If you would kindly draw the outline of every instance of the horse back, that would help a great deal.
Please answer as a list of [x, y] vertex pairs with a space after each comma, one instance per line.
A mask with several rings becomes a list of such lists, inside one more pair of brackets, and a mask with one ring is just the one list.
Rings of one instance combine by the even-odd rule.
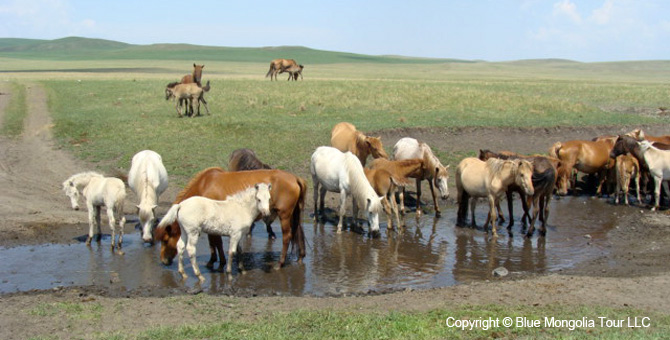
[[331, 131], [331, 146], [343, 152], [351, 151], [352, 153], [357, 154], [357, 141], [359, 132], [356, 130], [355, 126], [346, 122], [342, 122], [335, 125]]

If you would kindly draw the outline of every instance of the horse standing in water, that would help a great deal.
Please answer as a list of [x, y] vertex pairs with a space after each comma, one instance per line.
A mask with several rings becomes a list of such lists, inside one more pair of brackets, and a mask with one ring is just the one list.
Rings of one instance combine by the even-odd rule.
[[367, 136], [361, 132], [356, 130], [355, 126], [346, 122], [342, 122], [335, 125], [331, 132], [331, 146], [342, 152], [351, 152], [359, 159], [362, 166], [365, 166], [368, 155], [372, 155], [373, 158], [384, 158], [388, 159], [388, 156], [384, 149], [380, 138]]
[[161, 221], [159, 227], [164, 227], [177, 221], [181, 230], [181, 236], [177, 244], [178, 258], [178, 270], [186, 280], [187, 276], [183, 266], [183, 255], [185, 248], [188, 252], [194, 272], [201, 282], [206, 281], [199, 269], [196, 259], [196, 247], [201, 231], [209, 235], [230, 236], [229, 251], [229, 260], [226, 271], [229, 275], [232, 271], [233, 255], [238, 254], [238, 267], [243, 273], [243, 267], [239, 242], [242, 237], [250, 232], [251, 226], [258, 215], [267, 216], [270, 212], [270, 185], [261, 183], [231, 196], [222, 201], [214, 200], [199, 196], [194, 196], [172, 206]]
[[340, 193], [339, 221], [337, 227], [337, 232], [341, 234], [346, 207], [346, 196], [351, 193], [353, 204], [353, 216], [355, 220], [358, 216], [359, 204], [364, 204], [368, 216], [369, 232], [371, 236], [377, 236], [379, 232], [379, 213], [382, 197], [378, 196], [366, 177], [362, 166], [357, 158], [350, 152], [343, 153], [333, 147], [321, 146], [312, 154], [310, 166], [314, 189], [314, 218], [318, 219], [319, 211], [323, 212], [325, 195], [327, 191]]
[[125, 217], [123, 213], [123, 206], [126, 194], [125, 185], [122, 180], [115, 178], [109, 178], [95, 172], [84, 172], [73, 175], [63, 182], [63, 189], [65, 193], [70, 199], [74, 209], [78, 210], [79, 188], [81, 188], [86, 201], [88, 211], [89, 227], [89, 233], [86, 242], [89, 246], [94, 235], [94, 228], [98, 236], [97, 240], [100, 241], [101, 233], [101, 210], [102, 206], [106, 206], [109, 223], [111, 231], [111, 245], [112, 251], [115, 247], [116, 239], [116, 234], [119, 233], [118, 244], [118, 248], [122, 248], [123, 232], [123, 228], [125, 224]]
[[143, 150], [134, 155], [131, 162], [131, 167], [128, 176], [128, 183], [130, 187], [140, 200], [137, 206], [140, 223], [142, 227], [142, 240], [147, 243], [153, 242], [152, 230], [155, 220], [155, 210], [158, 205], [158, 200], [160, 196], [168, 187], [168, 174], [162, 162], [162, 157], [157, 153], [151, 150]]
[[557, 191], [558, 195], [567, 195], [569, 187], [574, 190], [575, 186], [576, 176], [573, 172], [574, 169], [588, 174], [599, 173], [599, 183], [596, 191], [596, 195], [600, 195], [602, 186], [606, 178], [606, 171], [615, 165], [610, 160], [609, 154], [614, 145], [613, 139], [606, 138], [595, 141], [575, 140], [564, 142], [556, 142], [549, 150], [549, 156], [556, 158], [561, 162], [558, 168]]
[[472, 198], [470, 205], [472, 215], [471, 226], [476, 227], [475, 217], [476, 197], [487, 197], [489, 202], [489, 214], [483, 227], [487, 228], [490, 221], [493, 236], [497, 236], [497, 228], [496, 223], [497, 217], [496, 208], [501, 195], [506, 192], [509, 186], [514, 183], [523, 188], [526, 195], [532, 196], [534, 192], [532, 181], [533, 165], [525, 160], [503, 160], [492, 158], [485, 161], [473, 157], [469, 157], [462, 160], [459, 164], [456, 171], [456, 183], [458, 195], [458, 202], [457, 225], [464, 225], [468, 207], [468, 201]]
[[[437, 187], [443, 200], [447, 199], [449, 195], [448, 186], [448, 181], [449, 175], [448, 171], [449, 165], [445, 167], [433, 153], [431, 149], [428, 145], [413, 138], [406, 137], [399, 140], [394, 146], [394, 159], [398, 160], [417, 159], [423, 159], [424, 172], [412, 177], [416, 178], [417, 196], [417, 208], [416, 210], [417, 216], [421, 216], [421, 181], [426, 180], [428, 181], [434, 205], [435, 212], [438, 217], [441, 215], [434, 188]], [[403, 187], [400, 195], [401, 213], [404, 214], [404, 200], [405, 188]]]
[[[223, 200], [227, 197], [259, 183], [270, 183], [272, 187], [270, 208], [280, 219], [282, 231], [282, 249], [277, 269], [285, 264], [289, 243], [298, 247], [299, 264], [305, 256], [305, 246], [304, 233], [302, 225], [302, 214], [307, 187], [306, 180], [289, 173], [279, 170], [264, 170], [229, 172], [221, 168], [213, 167], [204, 170], [195, 175], [177, 196], [174, 203], [179, 203], [193, 196], [201, 196], [216, 200]], [[163, 264], [170, 265], [177, 253], [177, 243], [180, 238], [181, 231], [177, 223], [162, 226], [155, 229], [155, 239], [161, 241], [161, 248], [160, 257]], [[211, 269], [217, 260], [217, 251], [221, 260], [219, 269], [223, 269], [225, 262], [221, 237], [210, 235], [208, 239], [210, 244], [211, 257], [207, 265]]]
[[[246, 148], [241, 148], [233, 151], [229, 157], [228, 166], [229, 171], [246, 171], [251, 170], [272, 169], [270, 166], [260, 161], [253, 150]], [[276, 236], [272, 229], [271, 224], [277, 218], [276, 214], [272, 214], [263, 218], [266, 225], [266, 229], [269, 239], [276, 239]], [[251, 229], [253, 232], [253, 224]]]

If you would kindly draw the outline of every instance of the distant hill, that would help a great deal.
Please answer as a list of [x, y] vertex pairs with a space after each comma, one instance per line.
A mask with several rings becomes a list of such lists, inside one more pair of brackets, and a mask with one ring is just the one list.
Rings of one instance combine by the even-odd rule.
[[185, 44], [165, 44], [135, 45], [115, 41], [77, 37], [69, 37], [60, 39], [51, 40], [0, 38], [0, 57], [31, 59], [58, 60], [103, 60], [112, 59], [163, 60], [193, 60], [195, 55], [201, 61], [264, 62], [277, 58], [292, 58], [306, 64], [331, 63], [379, 63], [428, 64], [452, 62], [470, 63], [475, 61], [452, 59], [421, 58], [398, 56], [378, 56], [318, 50], [300, 46], [291, 46], [248, 48], [206, 46]]

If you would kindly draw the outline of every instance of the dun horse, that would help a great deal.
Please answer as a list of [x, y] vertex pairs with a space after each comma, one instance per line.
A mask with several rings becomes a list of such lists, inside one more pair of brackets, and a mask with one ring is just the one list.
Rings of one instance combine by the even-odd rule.
[[168, 174], [162, 162], [161, 156], [157, 153], [151, 150], [145, 150], [139, 152], [132, 157], [131, 166], [128, 176], [128, 184], [133, 191], [138, 197], [140, 201], [137, 206], [140, 223], [142, 227], [142, 238], [144, 242], [153, 242], [152, 228], [155, 220], [155, 210], [158, 204], [158, 197], [168, 188]]
[[[285, 263], [289, 244], [297, 246], [299, 253], [299, 264], [305, 256], [305, 243], [302, 225], [302, 214], [307, 186], [306, 181], [301, 178], [280, 170], [263, 170], [231, 172], [215, 167], [206, 169], [195, 175], [183, 190], [178, 195], [174, 203], [178, 203], [193, 196], [201, 196], [216, 200], [223, 200], [229, 196], [259, 183], [270, 183], [272, 187], [271, 192], [272, 198], [270, 208], [280, 219], [282, 231], [282, 249], [277, 269]], [[160, 259], [166, 266], [171, 264], [177, 252], [176, 246], [181, 234], [179, 226], [173, 223], [164, 227], [155, 228], [155, 238], [161, 241], [161, 248]], [[221, 259], [219, 268], [222, 269], [225, 262], [221, 237], [210, 235], [208, 239], [210, 244], [211, 258], [206, 267], [212, 268], [217, 259], [217, 252]]]
[[[63, 182], [63, 189], [65, 193], [70, 199], [74, 209], [78, 210], [79, 189], [80, 187], [85, 198], [88, 211], [89, 227], [89, 233], [86, 242], [89, 246], [95, 234], [94, 228], [98, 236], [97, 240], [100, 241], [101, 235], [101, 209], [104, 205], [107, 210], [107, 214], [111, 231], [111, 245], [112, 251], [115, 247], [115, 243], [119, 250], [122, 246], [123, 236], [123, 228], [125, 224], [125, 216], [123, 213], [123, 206], [126, 194], [124, 182], [117, 178], [109, 178], [94, 172], [84, 172], [73, 175]], [[116, 234], [119, 233], [118, 244], [116, 244]]]
[[265, 77], [270, 76], [272, 82], [273, 76], [277, 81], [277, 74], [283, 72], [287, 69], [299, 65], [296, 61], [292, 59], [275, 59], [271, 61], [269, 70]]
[[191, 197], [171, 207], [158, 226], [162, 228], [177, 221], [181, 230], [181, 236], [177, 244], [178, 258], [178, 270], [186, 280], [187, 276], [183, 264], [183, 258], [184, 248], [188, 252], [194, 272], [201, 282], [206, 281], [199, 269], [196, 259], [196, 247], [201, 231], [209, 235], [230, 236], [229, 251], [229, 260], [226, 271], [229, 275], [232, 271], [233, 255], [238, 254], [238, 268], [243, 272], [239, 242], [241, 238], [249, 233], [251, 226], [258, 215], [267, 216], [270, 212], [270, 185], [261, 183], [240, 192], [220, 201], [198, 196]]
[[637, 158], [629, 154], [623, 154], [616, 157], [616, 181], [615, 200], [615, 204], [619, 204], [619, 197], [623, 193], [625, 205], [629, 205], [628, 194], [631, 179], [635, 179], [637, 199], [638, 202], [641, 202], [640, 193], [640, 166]]
[[[421, 206], [421, 181], [426, 180], [428, 181], [434, 205], [436, 216], [441, 215], [435, 192], [435, 186], [439, 190], [440, 196], [444, 201], [449, 197], [448, 182], [449, 175], [448, 171], [449, 165], [445, 167], [433, 153], [431, 149], [428, 145], [413, 138], [406, 137], [399, 140], [394, 146], [394, 159], [399, 160], [414, 159], [418, 158], [423, 160], [423, 164], [424, 172], [412, 177], [416, 178], [417, 196], [417, 215], [420, 216], [422, 211]], [[400, 196], [401, 211], [404, 215], [404, 197], [405, 189], [403, 186]]]
[[201, 87], [195, 83], [182, 84], [180, 83], [171, 83], [167, 85], [165, 90], [166, 100], [174, 97], [176, 103], [175, 107], [179, 117], [181, 118], [182, 114], [180, 108], [186, 104], [188, 104], [185, 111], [187, 116], [194, 116], [193, 102], [195, 101], [197, 108], [197, 116], [200, 116], [200, 103], [202, 102], [206, 109], [209, 116], [210, 112], [206, 101], [204, 98], [204, 93], [210, 91], [210, 83], [208, 81], [205, 87]]
[[331, 132], [331, 146], [342, 152], [351, 152], [357, 157], [362, 165], [365, 166], [368, 155], [372, 155], [373, 158], [388, 158], [388, 156], [384, 149], [380, 138], [367, 136], [361, 132], [356, 130], [355, 126], [347, 122], [342, 122], [335, 125]]
[[497, 236], [496, 219], [497, 221], [496, 207], [501, 195], [506, 192], [508, 187], [513, 183], [523, 188], [526, 194], [532, 196], [534, 192], [531, 178], [533, 170], [532, 164], [525, 160], [503, 160], [492, 158], [485, 162], [473, 157], [469, 157], [461, 161], [456, 171], [456, 182], [459, 206], [457, 216], [457, 225], [464, 225], [468, 207], [468, 201], [472, 198], [470, 205], [472, 216], [472, 226], [476, 226], [475, 217], [476, 197], [487, 197], [489, 202], [489, 213], [484, 227], [487, 228], [490, 221], [493, 235]]

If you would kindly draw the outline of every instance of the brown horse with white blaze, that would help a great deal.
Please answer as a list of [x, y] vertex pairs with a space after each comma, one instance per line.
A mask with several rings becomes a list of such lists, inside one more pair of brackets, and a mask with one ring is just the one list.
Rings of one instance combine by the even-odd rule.
[[[174, 203], [178, 203], [193, 196], [201, 196], [216, 200], [223, 200], [230, 195], [234, 194], [258, 183], [270, 183], [272, 187], [270, 207], [271, 211], [279, 217], [281, 222], [283, 247], [278, 265], [279, 268], [285, 263], [289, 244], [298, 245], [300, 264], [305, 255], [305, 242], [302, 224], [302, 214], [307, 187], [306, 180], [289, 173], [279, 170], [264, 170], [229, 172], [217, 167], [213, 167], [204, 170], [195, 175], [180, 194], [176, 198]], [[177, 246], [181, 233], [179, 226], [174, 223], [163, 228], [157, 228], [155, 232], [155, 239], [161, 241], [160, 259], [166, 265], [170, 265], [177, 253]], [[221, 236], [209, 236], [210, 247], [212, 251], [212, 257], [207, 265], [210, 269], [216, 260], [216, 254], [214, 250], [218, 251], [222, 260], [219, 267], [221, 270], [225, 264]]]
[[369, 154], [374, 158], [384, 158], [388, 159], [388, 156], [384, 149], [380, 138], [367, 136], [356, 129], [354, 125], [347, 122], [340, 122], [334, 126], [331, 132], [331, 146], [343, 152], [350, 151], [358, 158], [364, 167]]
[[558, 168], [557, 189], [558, 195], [567, 195], [569, 187], [574, 189], [576, 178], [575, 170], [589, 174], [598, 173], [600, 179], [596, 194], [600, 195], [602, 185], [606, 177], [606, 171], [614, 166], [614, 162], [610, 160], [610, 153], [614, 145], [613, 141], [609, 139], [602, 139], [597, 141], [575, 140], [555, 143], [549, 150], [549, 156], [556, 158], [561, 162]]

